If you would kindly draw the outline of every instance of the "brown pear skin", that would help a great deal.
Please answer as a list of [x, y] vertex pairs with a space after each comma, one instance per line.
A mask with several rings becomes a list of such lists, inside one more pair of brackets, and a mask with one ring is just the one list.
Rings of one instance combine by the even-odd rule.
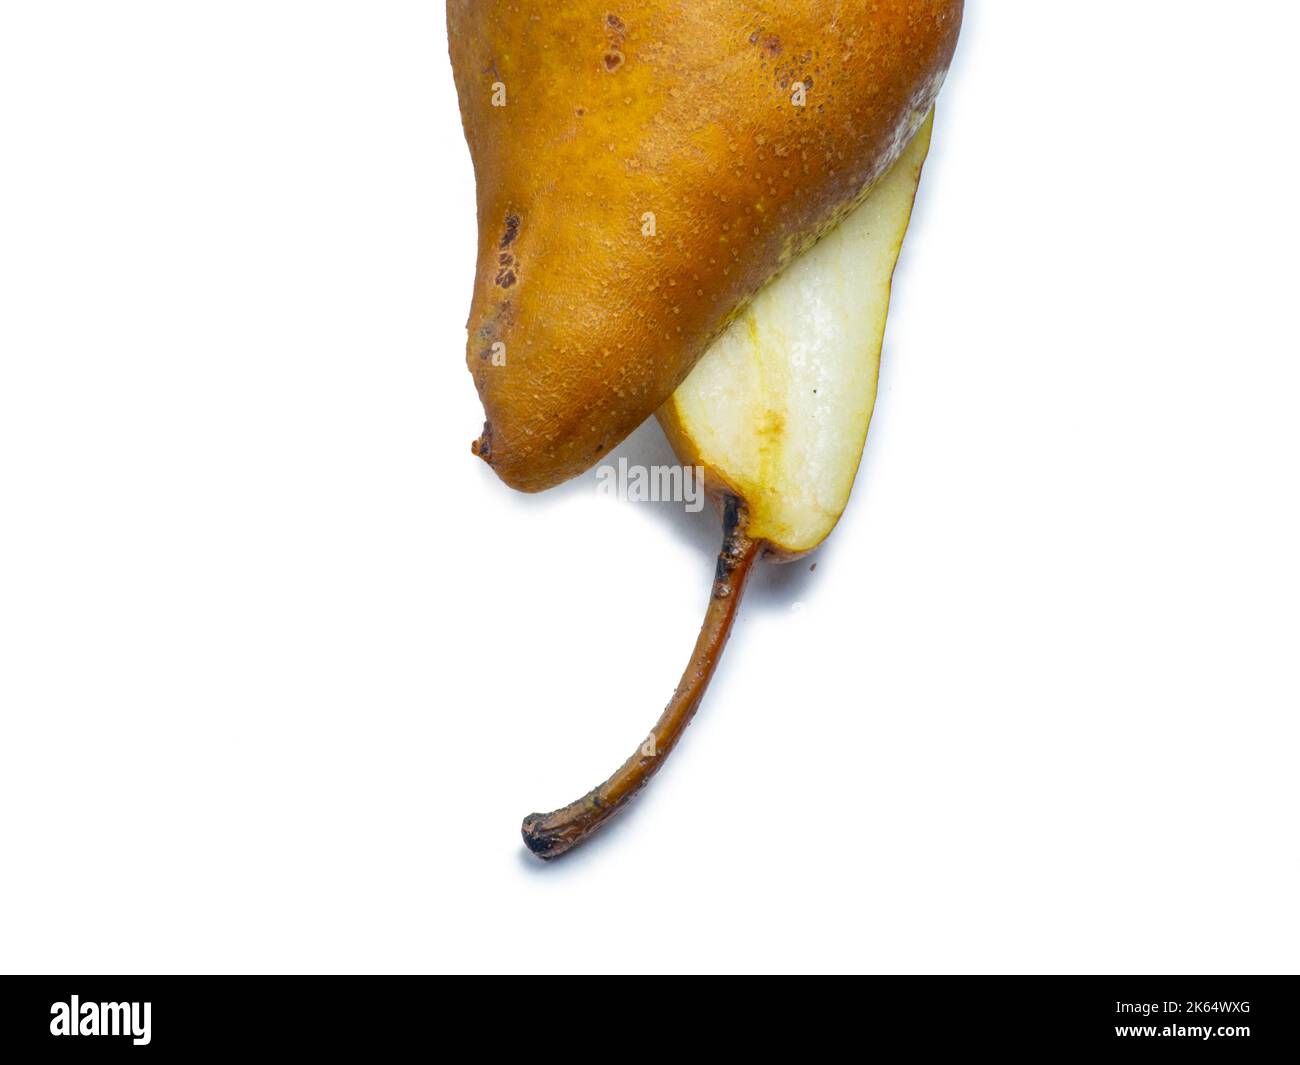
[[467, 359], [488, 418], [474, 449], [512, 488], [538, 492], [580, 474], [601, 459], [668, 399], [716, 337], [771, 278], [857, 205], [904, 148], [909, 133], [934, 102], [956, 45], [963, 0], [565, 0], [448, 0], [448, 30], [454, 75], [477, 182], [478, 264], [468, 328]]

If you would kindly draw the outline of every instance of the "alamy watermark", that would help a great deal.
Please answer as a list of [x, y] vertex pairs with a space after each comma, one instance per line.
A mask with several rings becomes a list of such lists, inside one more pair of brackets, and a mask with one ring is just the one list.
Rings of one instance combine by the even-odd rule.
[[599, 494], [631, 502], [681, 502], [688, 513], [697, 513], [703, 509], [705, 500], [703, 468], [694, 466], [653, 466], [631, 465], [625, 457], [620, 457], [617, 466], [605, 465], [597, 469], [597, 489]]
[[148, 1045], [151, 1040], [151, 1002], [81, 1002], [79, 996], [73, 995], [68, 1002], [56, 1002], [50, 1007], [51, 1018], [49, 1029], [51, 1036], [74, 1036], [129, 1037], [135, 1045]]

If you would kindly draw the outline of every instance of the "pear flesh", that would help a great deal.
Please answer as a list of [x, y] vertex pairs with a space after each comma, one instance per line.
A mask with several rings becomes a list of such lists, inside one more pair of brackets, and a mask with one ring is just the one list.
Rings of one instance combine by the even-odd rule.
[[933, 111], [898, 160], [853, 213], [765, 288], [709, 350], [658, 414], [682, 462], [702, 466], [713, 494], [738, 496], [748, 510], [747, 536], [766, 543], [769, 554], [792, 559], [813, 550], [829, 535], [847, 506], [873, 413], [893, 272], [902, 248], [931, 135]]

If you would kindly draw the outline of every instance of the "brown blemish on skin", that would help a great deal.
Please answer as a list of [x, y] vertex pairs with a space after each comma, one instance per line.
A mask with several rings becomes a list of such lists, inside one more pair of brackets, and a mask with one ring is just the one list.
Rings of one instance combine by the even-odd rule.
[[505, 221], [505, 229], [504, 234], [500, 242], [499, 247], [503, 249], [511, 245], [517, 237], [520, 229], [521, 221], [518, 215], [513, 213], [507, 214]]
[[490, 463], [492, 455], [492, 427], [490, 422], [485, 422], [480, 438], [472, 443], [471, 448], [472, 453]]
[[497, 285], [503, 288], [509, 288], [514, 285], [517, 279], [514, 270], [508, 268], [499, 272], [495, 280]]
[[627, 29], [626, 25], [620, 17], [613, 13], [607, 13], [605, 20], [607, 43], [607, 51], [603, 58], [604, 66], [607, 72], [615, 73], [622, 67], [625, 61], [625, 57], [622, 50], [625, 42]]

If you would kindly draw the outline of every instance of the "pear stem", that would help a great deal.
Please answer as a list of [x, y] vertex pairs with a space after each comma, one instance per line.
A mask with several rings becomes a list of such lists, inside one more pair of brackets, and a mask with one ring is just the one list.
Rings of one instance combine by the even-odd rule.
[[532, 814], [523, 821], [522, 834], [527, 848], [545, 861], [564, 854], [591, 836], [645, 787], [671, 754], [699, 707], [728, 640], [749, 575], [764, 546], [745, 535], [745, 513], [740, 501], [728, 496], [724, 512], [724, 537], [708, 607], [696, 644], [678, 687], [652, 732], [638, 749], [608, 780], [574, 803], [548, 814]]

